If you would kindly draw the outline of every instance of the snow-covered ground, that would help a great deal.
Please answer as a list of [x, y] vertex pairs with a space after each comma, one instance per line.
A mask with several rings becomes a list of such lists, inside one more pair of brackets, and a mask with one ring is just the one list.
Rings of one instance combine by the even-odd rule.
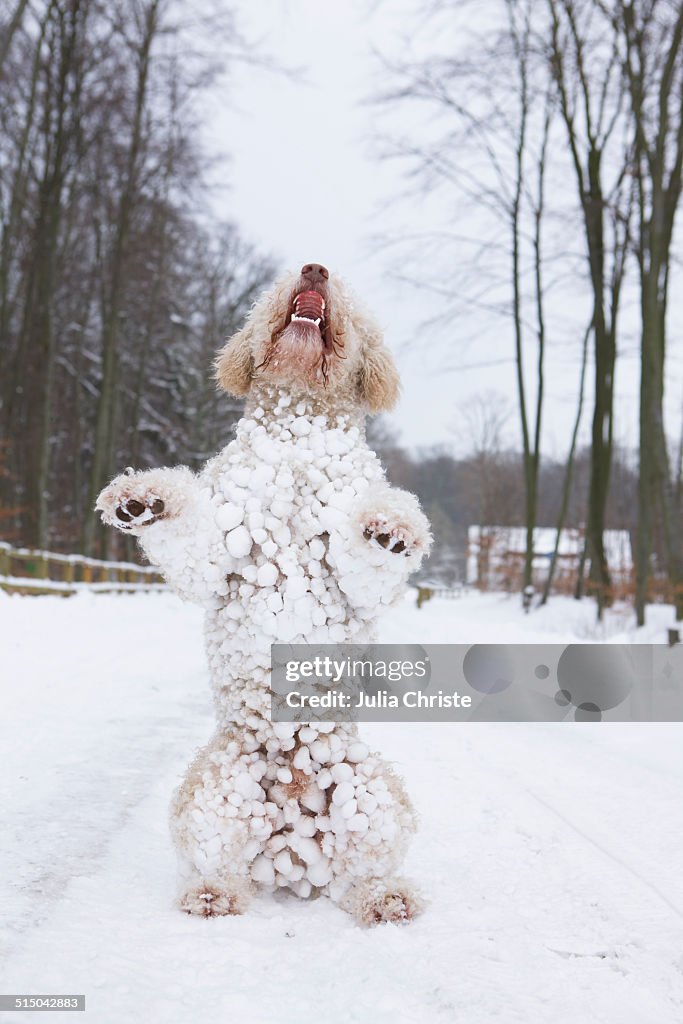
[[[428, 724], [363, 726], [366, 737], [400, 766], [422, 820], [406, 868], [430, 901], [427, 912], [410, 926], [363, 930], [327, 900], [261, 897], [245, 917], [206, 920], [186, 917], [173, 909], [174, 859], [166, 827], [166, 803], [194, 748], [209, 737], [212, 725], [199, 612], [168, 594], [23, 598], [0, 596], [0, 660], [2, 688], [0, 800], [5, 819], [0, 846], [0, 991], [86, 994], [86, 1019], [101, 1024], [241, 1021], [247, 1024], [462, 1022], [469, 1024], [680, 1024], [683, 1009], [683, 726], [655, 724]], [[418, 612], [412, 598], [385, 620], [382, 641], [482, 642], [634, 639], [625, 614], [614, 612], [603, 630], [596, 630], [591, 608], [566, 600], [525, 617], [512, 598], [472, 595], [456, 600], [433, 599]], [[637, 639], [662, 639], [667, 613], [663, 608]], [[1, 1021], [24, 1020], [9, 1011]], [[73, 1019], [57, 1012], [49, 1020]]]

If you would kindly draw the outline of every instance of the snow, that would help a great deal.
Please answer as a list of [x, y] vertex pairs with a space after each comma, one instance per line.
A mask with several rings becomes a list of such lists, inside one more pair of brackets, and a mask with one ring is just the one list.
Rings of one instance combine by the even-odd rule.
[[216, 522], [219, 528], [225, 531], [231, 531], [237, 528], [241, 524], [244, 517], [244, 510], [241, 506], [225, 503], [218, 508], [215, 515]]
[[252, 539], [247, 529], [243, 526], [239, 526], [227, 533], [226, 542], [228, 551], [232, 557], [238, 559], [248, 555], [252, 546]]
[[[202, 612], [169, 594], [80, 595], [67, 599], [0, 596], [0, 648], [3, 652], [0, 799], [5, 815], [1, 856], [0, 989], [6, 992], [85, 992], [88, 1018], [99, 1024], [240, 1020], [253, 1024], [324, 1022], [515, 1024], [672, 1024], [681, 1020], [683, 997], [683, 809], [683, 726], [658, 724], [365, 724], [361, 738], [396, 763], [422, 819], [405, 868], [429, 901], [425, 913], [409, 926], [364, 930], [327, 899], [305, 902], [286, 894], [259, 897], [243, 918], [193, 919], [174, 910], [175, 862], [166, 824], [168, 800], [194, 748], [208, 739], [213, 725], [202, 637]], [[417, 611], [413, 594], [383, 620], [381, 642], [588, 641], [662, 640], [672, 611], [657, 607], [645, 629], [634, 634], [625, 610], [617, 609], [597, 628], [591, 606], [560, 599], [525, 617], [515, 597], [467, 595], [458, 600], [433, 599]], [[324, 880], [330, 861], [322, 855], [312, 867]], [[363, 827], [363, 804], [348, 825]], [[5, 1013], [2, 1020], [17, 1024], [23, 1016]], [[301, 835], [302, 851], [314, 853]]]

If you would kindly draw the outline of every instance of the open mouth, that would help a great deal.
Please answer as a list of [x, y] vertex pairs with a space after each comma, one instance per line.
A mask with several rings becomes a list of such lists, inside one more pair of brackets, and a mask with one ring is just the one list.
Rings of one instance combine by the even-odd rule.
[[316, 291], [311, 290], [301, 292], [295, 297], [290, 322], [302, 322], [311, 324], [322, 331], [324, 324], [326, 303], [321, 294]]
[[280, 323], [275, 324], [262, 361], [257, 368], [281, 374], [297, 370], [304, 373], [313, 381], [326, 385], [331, 369], [337, 361], [345, 359], [343, 337], [340, 332], [335, 331], [334, 316], [327, 290], [328, 272], [323, 268], [317, 268], [325, 273], [312, 272], [317, 265], [305, 266], [301, 276], [290, 297], [284, 324]]

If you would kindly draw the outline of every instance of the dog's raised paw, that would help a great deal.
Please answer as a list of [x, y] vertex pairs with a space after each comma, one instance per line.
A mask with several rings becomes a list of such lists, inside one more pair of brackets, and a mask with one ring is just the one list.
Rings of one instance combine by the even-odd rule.
[[99, 494], [96, 508], [101, 512], [103, 520], [123, 531], [129, 531], [152, 524], [166, 517], [168, 511], [166, 503], [154, 490], [143, 488], [139, 485], [135, 487], [125, 476], [113, 482]]
[[378, 518], [366, 522], [363, 533], [365, 539], [380, 546], [391, 553], [409, 555], [413, 552], [415, 545], [414, 540], [406, 528], [399, 525], [390, 526], [386, 519]]
[[154, 522], [163, 517], [165, 504], [162, 499], [151, 494], [143, 501], [133, 498], [126, 501], [116, 506], [115, 515], [123, 529]]

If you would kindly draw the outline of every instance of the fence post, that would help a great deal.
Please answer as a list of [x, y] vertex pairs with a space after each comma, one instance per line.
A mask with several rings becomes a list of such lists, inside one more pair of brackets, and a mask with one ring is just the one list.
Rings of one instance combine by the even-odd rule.
[[64, 582], [68, 583], [73, 584], [74, 580], [74, 568], [75, 570], [74, 562], [70, 557], [69, 560], [64, 563], [63, 576]]

